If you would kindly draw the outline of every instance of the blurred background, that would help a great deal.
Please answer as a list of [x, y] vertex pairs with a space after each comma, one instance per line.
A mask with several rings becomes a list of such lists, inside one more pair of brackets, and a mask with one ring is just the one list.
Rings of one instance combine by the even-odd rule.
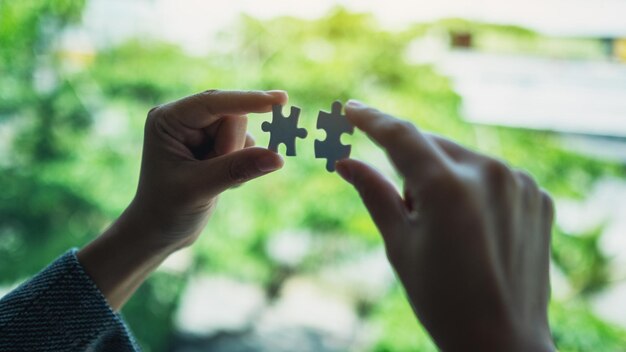
[[[626, 16], [626, 2], [618, 0], [437, 1], [359, 0], [302, 2], [237, 0], [217, 2], [194, 0], [0, 0], [0, 296], [71, 247], [81, 246], [99, 234], [130, 202], [137, 183], [145, 115], [152, 106], [209, 88], [284, 89], [290, 93], [290, 103], [302, 108], [301, 122], [309, 131], [309, 138], [297, 143], [298, 157], [288, 159], [283, 171], [228, 192], [198, 244], [173, 256], [139, 290], [122, 312], [145, 351], [436, 351], [414, 317], [387, 264], [376, 229], [354, 191], [313, 157], [313, 140], [325, 135], [314, 127], [318, 110], [329, 110], [333, 100], [357, 98], [441, 134], [527, 170], [556, 197], [557, 218], [553, 236], [553, 298], [550, 309], [554, 338], [561, 351], [626, 351]], [[393, 179], [398, 180], [384, 156], [359, 132], [343, 140], [353, 145], [353, 156], [371, 161]], [[259, 127], [271, 115], [251, 116], [250, 129], [261, 146], [267, 145], [269, 137]]]

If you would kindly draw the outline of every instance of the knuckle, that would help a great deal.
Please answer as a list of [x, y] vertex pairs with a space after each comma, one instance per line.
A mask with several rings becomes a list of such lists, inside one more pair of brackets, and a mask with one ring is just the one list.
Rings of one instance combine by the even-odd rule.
[[220, 94], [222, 94], [222, 91], [218, 89], [208, 89], [204, 91], [193, 96], [193, 97], [196, 102], [198, 101], [202, 101], [206, 99], [218, 99]]
[[532, 176], [526, 171], [522, 170], [518, 170], [514, 171], [514, 173], [517, 178], [522, 185], [531, 189], [536, 189], [538, 188], [536, 182]]
[[504, 162], [494, 159], [490, 159], [483, 165], [483, 172], [487, 182], [491, 185], [501, 189], [509, 187], [515, 183], [515, 179], [512, 172], [508, 166]]
[[160, 117], [162, 113], [162, 107], [160, 106], [155, 106], [149, 110], [144, 126], [144, 129], [146, 133], [150, 132], [154, 132], [154, 131], [159, 129], [159, 123]]
[[402, 126], [403, 130], [414, 130], [415, 128], [415, 126], [410, 122], [406, 120], [398, 119], [396, 119], [398, 124], [401, 126]]
[[417, 130], [416, 126], [412, 123], [408, 121], [404, 120], [400, 120], [399, 124], [402, 126], [402, 132], [408, 134], [413, 134], [418, 131]]
[[158, 111], [160, 107], [160, 104], [159, 106], [155, 106], [150, 109], [148, 113], [148, 116], [152, 116], [156, 114]]
[[209, 89], [199, 93], [202, 95], [209, 96], [218, 95], [220, 92], [220, 90], [214, 89]]
[[192, 96], [192, 101], [199, 106], [201, 106], [210, 114], [216, 114], [212, 107], [212, 103], [220, 99], [219, 95], [223, 93], [223, 91], [216, 89], [209, 89], [197, 94]]
[[153, 107], [148, 111], [147, 118], [148, 120], [152, 120], [156, 119], [157, 116], [161, 115], [161, 114], [163, 110], [163, 105], [158, 105]]

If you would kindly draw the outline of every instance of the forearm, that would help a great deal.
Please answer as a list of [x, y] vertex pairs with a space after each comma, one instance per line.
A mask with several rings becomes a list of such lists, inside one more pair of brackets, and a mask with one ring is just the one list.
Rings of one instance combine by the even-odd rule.
[[101, 235], [78, 252], [77, 256], [79, 261], [107, 300], [110, 306], [115, 310], [119, 310], [145, 280], [176, 248], [170, 245], [159, 244], [153, 239], [158, 238], [158, 229], [153, 224], [146, 221], [140, 209], [132, 203], [114, 224]]

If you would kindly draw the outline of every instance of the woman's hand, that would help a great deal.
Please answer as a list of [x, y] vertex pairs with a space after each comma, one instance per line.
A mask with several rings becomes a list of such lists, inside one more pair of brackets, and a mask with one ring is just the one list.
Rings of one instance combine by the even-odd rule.
[[279, 155], [266, 149], [252, 148], [253, 140], [246, 132], [247, 120], [246, 114], [269, 112], [273, 104], [285, 104], [288, 96], [282, 91], [261, 92], [225, 91], [211, 90], [154, 108], [149, 112], [145, 127], [145, 137], [140, 179], [136, 197], [118, 220], [98, 238], [79, 251], [78, 259], [114, 309], [119, 309], [152, 271], [171, 253], [194, 242], [204, 227], [216, 203], [219, 194], [232, 187], [281, 168], [284, 162]]
[[149, 112], [145, 129], [145, 137], [140, 180], [137, 194], [131, 206], [160, 230], [160, 237], [152, 239], [164, 245], [178, 247], [191, 244], [203, 228], [215, 205], [218, 195], [227, 189], [281, 168], [284, 163], [278, 154], [263, 148], [250, 148], [255, 142], [246, 132], [248, 113], [261, 113], [271, 111], [272, 104], [286, 104], [287, 94], [281, 91], [261, 92], [219, 91], [211, 90], [154, 108]]
[[553, 207], [550, 197], [525, 173], [511, 169], [501, 162], [468, 150], [446, 139], [421, 132], [413, 125], [353, 101], [346, 105], [347, 118], [383, 148], [404, 180], [405, 195], [401, 197], [392, 184], [371, 167], [361, 162], [349, 159], [337, 162], [337, 171], [357, 189], [383, 237], [389, 259], [406, 291], [415, 313], [441, 349], [445, 351], [545, 351], [554, 350], [548, 323], [550, 235], [553, 217]]

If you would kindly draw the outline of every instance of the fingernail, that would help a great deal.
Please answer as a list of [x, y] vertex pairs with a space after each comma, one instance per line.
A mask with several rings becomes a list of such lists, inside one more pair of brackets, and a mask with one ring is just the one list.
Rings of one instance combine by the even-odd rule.
[[266, 93], [275, 97], [286, 97], [288, 100], [288, 94], [286, 91], [282, 90], [267, 90]]
[[357, 108], [362, 108], [366, 107], [366, 105], [358, 100], [350, 99], [347, 103], [346, 105], [350, 107]]
[[335, 165], [335, 168], [339, 175], [343, 178], [348, 182], [352, 183], [353, 177], [352, 173], [350, 168], [345, 165], [342, 161], [337, 161]]
[[281, 156], [277, 154], [272, 155], [266, 155], [259, 158], [255, 162], [257, 167], [260, 171], [265, 173], [277, 170], [283, 166], [284, 162]]

